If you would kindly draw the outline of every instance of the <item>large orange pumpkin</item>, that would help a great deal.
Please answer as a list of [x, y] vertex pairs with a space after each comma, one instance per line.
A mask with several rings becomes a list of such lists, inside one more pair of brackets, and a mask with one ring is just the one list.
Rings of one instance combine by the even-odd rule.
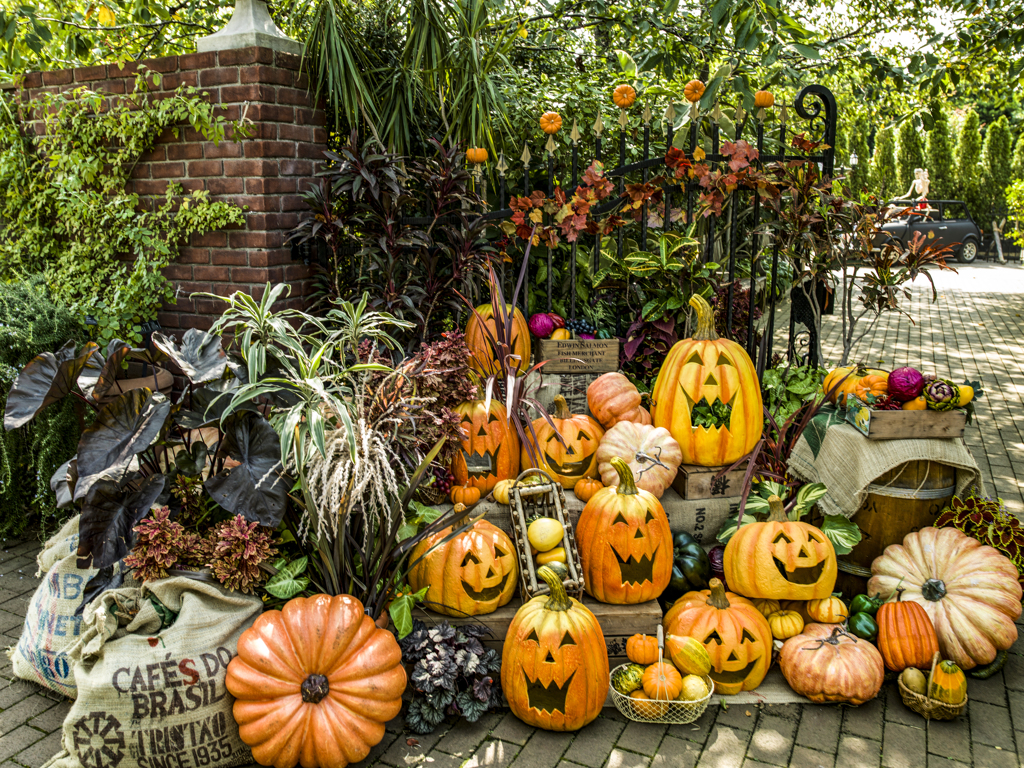
[[454, 616], [471, 616], [491, 613], [510, 601], [517, 587], [518, 564], [514, 546], [507, 534], [486, 520], [478, 520], [473, 526], [446, 542], [442, 541], [453, 531], [450, 526], [421, 541], [412, 551], [410, 562], [414, 564], [408, 575], [408, 583], [414, 591], [429, 587], [426, 597], [427, 607], [439, 613]]
[[554, 563], [540, 567], [537, 574], [551, 588], [550, 596], [537, 596], [518, 609], [507, 631], [502, 658], [501, 683], [510, 708], [517, 717], [529, 725], [555, 731], [575, 731], [593, 721], [601, 712], [609, 688], [609, 664], [604, 635], [594, 614], [580, 602], [567, 596], [561, 580], [569, 575], [563, 564]]
[[385, 723], [398, 715], [407, 681], [399, 646], [391, 632], [378, 628], [358, 600], [350, 596], [317, 595], [309, 598], [293, 598], [280, 610], [265, 611], [239, 638], [236, 656], [227, 667], [226, 688], [235, 699], [233, 711], [241, 739], [252, 749], [253, 758], [262, 765], [286, 768], [300, 764], [305, 768], [341, 768], [362, 761], [385, 734]]
[[614, 456], [626, 461], [639, 487], [661, 498], [676, 476], [682, 457], [679, 445], [668, 431], [663, 428], [624, 421], [618, 423], [607, 431], [601, 441], [597, 454], [598, 468], [602, 481], [607, 485], [615, 485], [617, 474], [610, 461]]
[[877, 649], [868, 641], [853, 636], [840, 627], [826, 624], [809, 624], [801, 633], [787, 640], [783, 646], [779, 660], [781, 670], [787, 682], [794, 691], [809, 698], [816, 703], [841, 702], [859, 705], [876, 697], [881, 688], [884, 678], [883, 660]]
[[485, 400], [474, 400], [463, 403], [456, 407], [455, 411], [459, 416], [464, 437], [461, 443], [462, 450], [454, 456], [451, 467], [457, 485], [478, 488], [484, 496], [489, 493], [500, 480], [513, 479], [518, 476], [520, 463], [520, 443], [516, 432], [509, 424], [505, 407], [496, 399], [492, 397], [489, 408], [485, 408]]
[[897, 588], [895, 601], [886, 603], [879, 607], [876, 616], [878, 627], [877, 645], [888, 669], [899, 672], [909, 667], [926, 669], [930, 668], [933, 656], [939, 652], [937, 635], [928, 615], [920, 605], [911, 601], [902, 602], [903, 588]]
[[633, 604], [645, 602], [659, 597], [671, 580], [674, 551], [668, 519], [663, 507], [653, 494], [637, 488], [630, 469], [622, 459], [615, 457], [610, 461], [618, 477], [618, 485], [599, 490], [585, 506], [576, 525], [576, 533], [582, 564], [586, 592], [601, 602], [613, 604]]
[[766, 598], [782, 600], [814, 600], [830, 597], [837, 577], [837, 565], [834, 547], [821, 530], [807, 523], [788, 520], [779, 497], [771, 495], [769, 502], [771, 512], [767, 522], [742, 525], [730, 539], [725, 549], [723, 566], [727, 583], [738, 592], [751, 598]]
[[643, 422], [645, 410], [641, 406], [641, 396], [636, 386], [623, 374], [616, 372], [610, 372], [602, 375], [593, 381], [587, 388], [587, 400], [589, 410], [605, 429], [609, 429], [620, 421]]
[[708, 674], [714, 680], [716, 693], [729, 695], [756, 688], [763, 680], [770, 666], [772, 651], [772, 635], [767, 620], [748, 599], [725, 590], [721, 580], [711, 579], [709, 590], [687, 593], [670, 608], [664, 617], [663, 624], [667, 634], [693, 637], [703, 643], [710, 656], [712, 667]]
[[[697, 328], [692, 337], [674, 344], [661, 369], [654, 388], [652, 414], [654, 425], [668, 429], [681, 447], [684, 464], [711, 466], [729, 465], [750, 452], [762, 435], [763, 409], [760, 386], [755, 367], [744, 349], [735, 342], [719, 338], [714, 328], [714, 312], [705, 299], [696, 294], [689, 300], [697, 315]], [[693, 407], [704, 398], [710, 406], [716, 399], [732, 408], [728, 425], [708, 428], [693, 425], [691, 415]]]
[[[536, 468], [544, 470], [566, 489], [572, 489], [577, 481], [584, 477], [598, 477], [596, 452], [604, 433], [601, 426], [588, 415], [572, 415], [565, 400], [560, 394], [554, 397], [553, 430], [545, 418], [535, 419], [532, 424], [537, 440], [535, 449], [539, 464]], [[525, 444], [521, 450], [521, 463], [523, 467], [536, 467]], [[562, 437], [564, 444], [557, 438], [556, 433]]]
[[[477, 307], [470, 316], [465, 331], [465, 342], [471, 353], [469, 364], [471, 368], [484, 376], [501, 373], [500, 368], [484, 330], [485, 326], [497, 343], [502, 341], [497, 335], [492, 305], [488, 304]], [[529, 368], [532, 348], [529, 328], [525, 317], [519, 308], [515, 308], [512, 321], [511, 349], [509, 353], [519, 359], [510, 361], [509, 368], [517, 370], [521, 375]]]

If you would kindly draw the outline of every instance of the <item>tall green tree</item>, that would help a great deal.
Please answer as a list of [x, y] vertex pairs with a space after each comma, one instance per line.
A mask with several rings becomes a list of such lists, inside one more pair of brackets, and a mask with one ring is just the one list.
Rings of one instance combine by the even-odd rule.
[[1002, 217], [1006, 210], [1006, 188], [1011, 183], [1012, 169], [1012, 138], [1007, 117], [1003, 115], [989, 126], [984, 140], [982, 152], [982, 164], [984, 168], [986, 200], [992, 216]]
[[966, 203], [971, 214], [980, 226], [987, 229], [988, 224], [983, 191], [984, 177], [981, 161], [982, 139], [980, 132], [980, 121], [976, 112], [968, 110], [959, 129], [955, 160], [956, 188], [957, 196]]
[[[870, 161], [868, 143], [870, 124], [864, 112], [858, 112], [848, 133], [847, 148], [847, 163], [850, 167], [850, 186], [855, 194], [866, 188], [870, 185]], [[854, 156], [858, 159], [856, 164], [852, 164]]]
[[933, 122], [926, 141], [926, 155], [925, 166], [929, 172], [930, 182], [929, 198], [937, 199], [948, 199], [954, 196], [956, 184], [955, 179], [954, 158], [948, 118], [942, 108], [932, 111]]
[[898, 194], [902, 195], [909, 189], [914, 179], [914, 173], [916, 169], [924, 167], [924, 147], [921, 135], [914, 119], [907, 119], [900, 126], [896, 160], [898, 183]]
[[1017, 140], [1014, 151], [1013, 158], [1011, 164], [1011, 182], [1024, 180], [1024, 133], [1021, 133]]
[[872, 190], [880, 199], [887, 199], [900, 194], [906, 190], [896, 190], [899, 182], [896, 171], [895, 144], [893, 129], [889, 126], [881, 129], [876, 133], [875, 140], [874, 152], [871, 162], [871, 175], [870, 175]]

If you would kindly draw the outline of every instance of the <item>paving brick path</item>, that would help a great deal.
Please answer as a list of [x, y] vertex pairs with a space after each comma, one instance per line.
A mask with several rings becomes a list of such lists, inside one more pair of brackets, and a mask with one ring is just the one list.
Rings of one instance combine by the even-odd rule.
[[[1024, 766], [1024, 638], [1015, 644], [1005, 670], [987, 681], [970, 680], [968, 713], [954, 722], [928, 724], [903, 706], [893, 683], [887, 685], [880, 698], [859, 708], [796, 705], [712, 707], [693, 725], [667, 727], [626, 722], [615, 710], [605, 709], [602, 717], [577, 734], [555, 734], [528, 728], [506, 711], [493, 714], [475, 724], [457, 723], [424, 737], [404, 732], [401, 717], [389, 725], [385, 739], [361, 766], [445, 768], [606, 768], [753, 768], [757, 766], [791, 766], [795, 768], [1007, 768]], [[1020, 513], [1024, 511], [1024, 370], [1024, 269], [1016, 266], [981, 265], [962, 268], [960, 275], [940, 276], [940, 302], [928, 304], [922, 291], [915, 289], [912, 310], [918, 325], [894, 317], [878, 324], [855, 351], [855, 359], [887, 366], [911, 364], [962, 379], [982, 379], [987, 391], [966, 438], [983, 471], [987, 486]], [[59, 750], [60, 731], [69, 703], [31, 683], [12, 680], [10, 661], [0, 653], [0, 768], [38, 768]], [[40, 580], [34, 576], [38, 540], [0, 541], [0, 647], [17, 643], [28, 600]], [[825, 356], [836, 360], [837, 323], [826, 320]]]

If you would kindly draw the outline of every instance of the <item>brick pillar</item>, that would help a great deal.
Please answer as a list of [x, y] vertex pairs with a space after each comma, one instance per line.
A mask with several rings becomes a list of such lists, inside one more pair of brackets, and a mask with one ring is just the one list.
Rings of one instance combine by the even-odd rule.
[[225, 104], [220, 113], [230, 120], [246, 119], [251, 137], [240, 142], [211, 143], [190, 128], [181, 129], [177, 138], [169, 130], [136, 167], [131, 186], [144, 199], [163, 195], [170, 180], [189, 190], [207, 189], [213, 197], [247, 207], [243, 227], [194, 236], [165, 274], [176, 284], [177, 300], [158, 315], [161, 325], [171, 333], [191, 327], [208, 328], [224, 304], [205, 298], [189, 299], [192, 292], [209, 292], [224, 296], [241, 289], [260, 297], [266, 283], [289, 282], [293, 290], [285, 306], [301, 308], [310, 288], [308, 267], [291, 261], [290, 249], [284, 245], [287, 232], [296, 225], [304, 207], [299, 192], [306, 188], [327, 146], [324, 111], [311, 108], [305, 77], [299, 74], [299, 56], [265, 48], [248, 48], [153, 59], [121, 67], [110, 65], [27, 74], [22, 87], [26, 99], [47, 91], [66, 90], [83, 86], [118, 95], [131, 87], [140, 64], [163, 76], [158, 93], [172, 91], [182, 83], [200, 87], [212, 102]]

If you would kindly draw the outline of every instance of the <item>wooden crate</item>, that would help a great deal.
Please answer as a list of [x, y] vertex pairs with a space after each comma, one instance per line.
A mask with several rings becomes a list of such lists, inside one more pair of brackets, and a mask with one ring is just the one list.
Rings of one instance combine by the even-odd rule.
[[710, 499], [723, 498], [739, 495], [746, 469], [745, 465], [726, 473], [720, 479], [716, 480], [716, 475], [726, 468], [721, 466], [711, 467], [684, 464], [680, 466], [672, 487], [684, 500]]
[[618, 339], [602, 340], [586, 340], [580, 339], [558, 340], [543, 339], [539, 341], [538, 361], [546, 360], [550, 361], [542, 370], [544, 374], [553, 373], [581, 374], [588, 373], [604, 373], [618, 370], [620, 345]]
[[948, 439], [964, 436], [966, 421], [966, 412], [954, 410], [942, 412], [930, 410], [920, 411], [899, 411], [871, 411], [868, 440], [916, 439]]

